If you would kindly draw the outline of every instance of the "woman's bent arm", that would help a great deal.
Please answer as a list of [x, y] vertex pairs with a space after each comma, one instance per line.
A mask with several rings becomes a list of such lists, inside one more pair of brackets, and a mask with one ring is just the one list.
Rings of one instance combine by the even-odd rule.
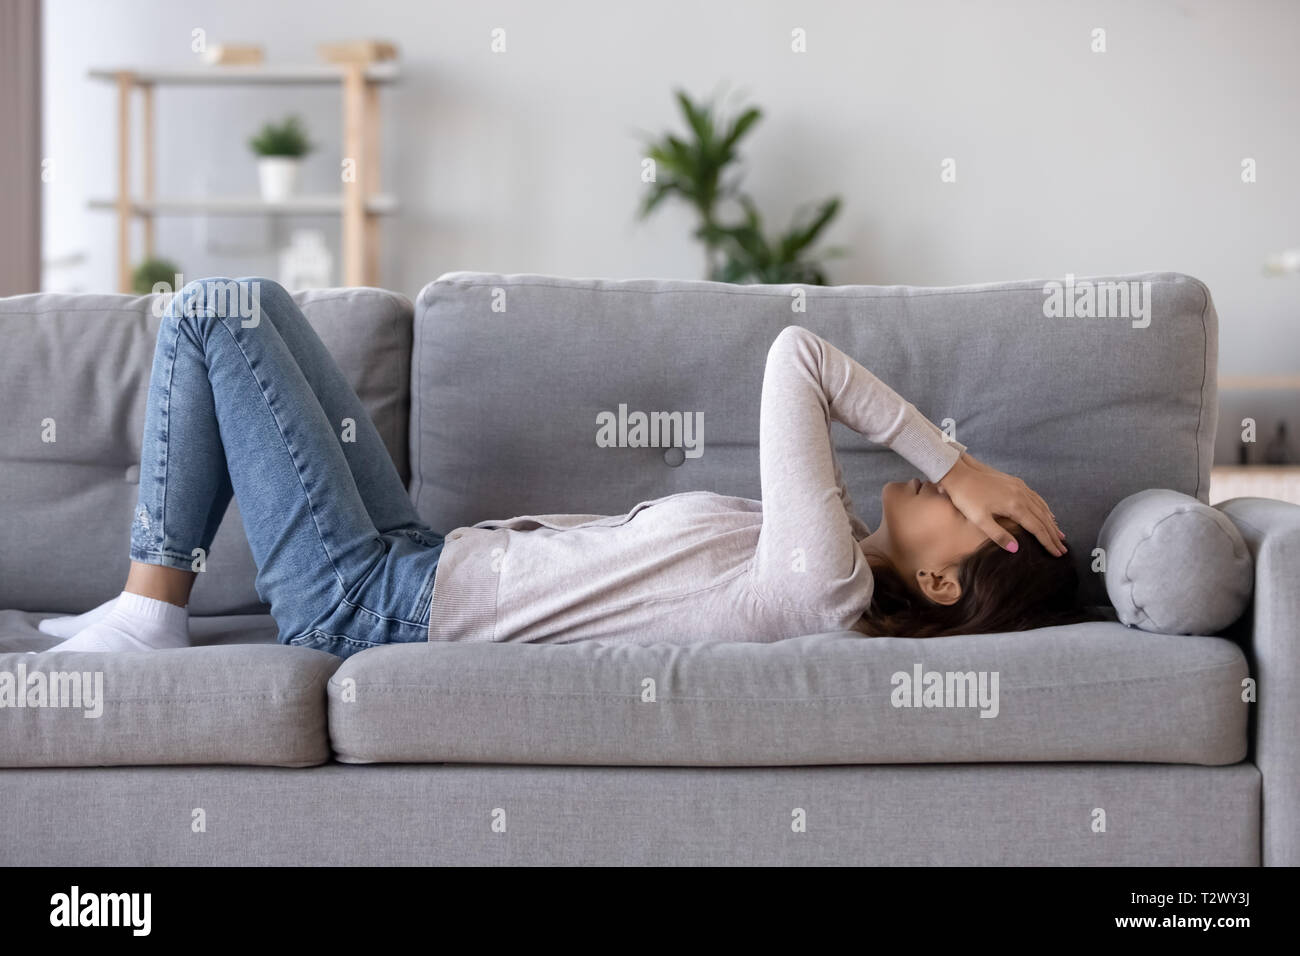
[[891, 448], [936, 482], [950, 470], [966, 447], [948, 439], [912, 405], [859, 363], [808, 330], [794, 325], [781, 331], [769, 351], [762, 388], [760, 428], [760, 464], [764, 518], [755, 565], [755, 586], [763, 597], [790, 607], [833, 613], [848, 603], [862, 604], [864, 588], [870, 588], [870, 571], [854, 536], [854, 524], [840, 476], [829, 431], [831, 421], [839, 421], [873, 441]]

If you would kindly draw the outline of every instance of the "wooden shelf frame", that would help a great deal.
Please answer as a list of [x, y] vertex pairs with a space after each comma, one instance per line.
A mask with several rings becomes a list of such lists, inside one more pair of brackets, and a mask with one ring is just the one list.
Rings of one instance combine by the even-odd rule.
[[[336, 214], [341, 216], [342, 285], [351, 286], [379, 286], [379, 217], [397, 211], [394, 198], [380, 193], [380, 120], [379, 87], [399, 79], [396, 63], [297, 66], [291, 67], [236, 66], [170, 69], [91, 69], [90, 78], [112, 82], [117, 88], [117, 191], [112, 200], [90, 200], [90, 208], [115, 210], [117, 221], [117, 268], [119, 292], [131, 292], [131, 222], [138, 218], [143, 224], [144, 257], [154, 256], [156, 215]], [[154, 194], [156, 169], [154, 91], [157, 86], [248, 85], [337, 85], [341, 87], [343, 158], [355, 160], [355, 177], [342, 183], [342, 197], [295, 197], [277, 204], [237, 197], [226, 198], [160, 199]], [[140, 152], [142, 167], [141, 196], [132, 197], [131, 105], [138, 92], [142, 114]]]
[[[198, 86], [231, 85], [339, 85], [351, 67], [329, 64], [299, 66], [247, 65], [224, 65], [154, 69], [135, 69], [130, 71], [140, 84], [155, 86], [162, 85], [191, 85]], [[376, 84], [394, 83], [399, 77], [399, 69], [395, 63], [389, 61], [359, 66], [366, 82]], [[90, 69], [89, 76], [93, 79], [116, 82], [123, 69]]]
[[[315, 215], [340, 216], [344, 207], [343, 194], [329, 195], [299, 194], [280, 201], [268, 201], [256, 196], [188, 197], [174, 197], [163, 199], [150, 199], [136, 198], [131, 200], [132, 214], [139, 216], [194, 215], [198, 214], [227, 216], [262, 215], [273, 213], [308, 216]], [[398, 211], [395, 197], [385, 194], [375, 194], [366, 199], [365, 208], [368, 215], [389, 215]], [[114, 210], [118, 207], [116, 199], [92, 199], [87, 202], [91, 208], [101, 210]]]
[[1219, 376], [1218, 387], [1220, 391], [1235, 390], [1245, 391], [1254, 390], [1276, 390], [1283, 391], [1300, 390], [1300, 375], [1276, 374], [1249, 374], [1245, 375]]

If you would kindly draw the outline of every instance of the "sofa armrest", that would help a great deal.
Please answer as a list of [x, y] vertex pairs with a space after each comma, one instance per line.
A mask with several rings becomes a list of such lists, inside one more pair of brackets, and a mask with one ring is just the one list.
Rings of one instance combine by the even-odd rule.
[[1275, 499], [1247, 497], [1231, 499], [1216, 505], [1238, 527], [1249, 547], [1255, 563], [1255, 584], [1247, 652], [1258, 695], [1255, 730], [1255, 761], [1263, 778], [1263, 825], [1262, 858], [1266, 866], [1300, 866], [1300, 506]]

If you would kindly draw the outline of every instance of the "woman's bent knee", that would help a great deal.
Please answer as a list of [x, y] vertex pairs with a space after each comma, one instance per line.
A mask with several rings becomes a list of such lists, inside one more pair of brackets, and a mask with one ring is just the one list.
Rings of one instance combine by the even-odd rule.
[[[176, 321], [192, 321], [199, 332], [205, 332], [203, 320], [220, 320], [230, 324], [237, 320], [240, 327], [252, 328], [260, 324], [263, 283], [271, 280], [212, 277], [188, 282], [174, 298], [167, 311], [167, 318]], [[277, 284], [276, 289], [283, 292]]]

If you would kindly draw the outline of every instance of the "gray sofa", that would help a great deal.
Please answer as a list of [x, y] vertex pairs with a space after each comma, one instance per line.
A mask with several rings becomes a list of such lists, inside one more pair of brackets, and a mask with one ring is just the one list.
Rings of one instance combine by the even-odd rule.
[[[0, 708], [0, 864], [1061, 864], [1244, 865], [1300, 863], [1300, 640], [1300, 506], [1242, 497], [1220, 506], [1246, 538], [1257, 567], [1252, 610], [1220, 635], [1157, 635], [1110, 620], [1024, 632], [918, 640], [815, 633], [768, 645], [701, 643], [704, 631], [656, 645], [441, 643], [374, 648], [342, 662], [319, 651], [275, 644], [275, 627], [257, 596], [237, 505], [228, 513], [191, 600], [197, 648], [148, 654], [27, 656], [55, 642], [35, 628], [42, 616], [83, 611], [119, 592], [124, 576], [147, 382], [158, 321], [156, 297], [48, 294], [0, 299], [0, 609], [0, 673], [50, 686], [46, 705]], [[1042, 281], [951, 288], [734, 286], [688, 281], [602, 281], [452, 272], [429, 284], [415, 301], [374, 289], [312, 291], [295, 296], [360, 393], [425, 519], [442, 532], [483, 519], [529, 513], [620, 513], [638, 501], [697, 488], [758, 498], [758, 394], [767, 345], [786, 324], [809, 326], [855, 356], [989, 463], [1027, 479], [1060, 516], [1089, 604], [1107, 604], [1091, 551], [1107, 512], [1125, 495], [1165, 487], [1206, 500], [1216, 418], [1217, 315], [1204, 285], [1167, 272], [1122, 278], [1150, 284], [1151, 321], [1045, 317]], [[704, 454], [692, 458], [662, 447], [597, 447], [596, 415], [631, 410], [703, 412]], [[890, 675], [923, 671], [997, 673], [997, 715], [971, 707], [894, 707]], [[858, 513], [874, 528], [882, 482], [912, 476], [906, 462], [835, 425], [836, 442]], [[1259, 703], [1242, 702], [1246, 677], [1258, 680]]]

